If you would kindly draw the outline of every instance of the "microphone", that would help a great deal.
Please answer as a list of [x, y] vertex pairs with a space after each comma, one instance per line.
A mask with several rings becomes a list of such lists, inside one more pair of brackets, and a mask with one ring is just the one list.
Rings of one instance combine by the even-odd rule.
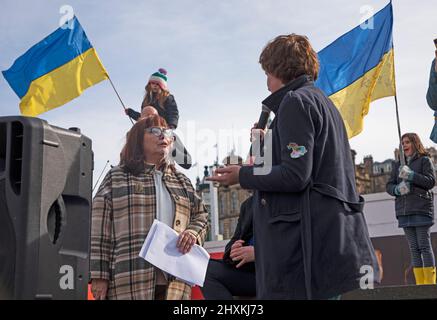
[[262, 105], [262, 110], [257, 124], [256, 129], [265, 129], [267, 125], [268, 120], [270, 115], [271, 110], [266, 106], [264, 105]]

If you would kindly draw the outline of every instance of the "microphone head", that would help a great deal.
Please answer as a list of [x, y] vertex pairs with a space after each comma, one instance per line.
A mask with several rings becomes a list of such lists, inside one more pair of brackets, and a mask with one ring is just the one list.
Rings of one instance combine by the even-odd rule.
[[266, 112], [270, 113], [271, 111], [267, 106], [263, 104], [262, 107], [262, 111], [266, 111]]

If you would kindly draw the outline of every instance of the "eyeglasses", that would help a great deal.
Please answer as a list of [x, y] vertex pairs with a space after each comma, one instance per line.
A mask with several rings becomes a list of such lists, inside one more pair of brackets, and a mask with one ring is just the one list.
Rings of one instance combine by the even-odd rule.
[[166, 138], [173, 138], [174, 136], [173, 130], [171, 129], [156, 127], [152, 127], [150, 128], [145, 128], [146, 132], [151, 133], [156, 136], [159, 137], [162, 135]]

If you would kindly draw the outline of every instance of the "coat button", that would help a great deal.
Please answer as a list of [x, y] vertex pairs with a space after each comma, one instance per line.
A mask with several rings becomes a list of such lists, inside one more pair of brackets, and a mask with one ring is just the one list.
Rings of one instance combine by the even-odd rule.
[[268, 203], [266, 201], [263, 197], [261, 200], [261, 205], [264, 206]]
[[178, 226], [180, 225], [180, 220], [176, 220], [175, 225]]

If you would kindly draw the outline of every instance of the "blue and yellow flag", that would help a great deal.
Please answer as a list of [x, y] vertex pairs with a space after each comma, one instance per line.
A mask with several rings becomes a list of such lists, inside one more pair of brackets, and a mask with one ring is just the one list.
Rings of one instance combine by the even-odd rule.
[[363, 128], [363, 118], [367, 115], [370, 102], [385, 97], [395, 95], [394, 62], [392, 36], [393, 17], [391, 3], [390, 3], [368, 20], [371, 21], [364, 27], [359, 26], [346, 33], [318, 53], [320, 64], [320, 70], [316, 85], [327, 94], [339, 110], [343, 118], [349, 138], [359, 134]]
[[27, 116], [36, 116], [42, 113], [60, 106], [77, 97], [87, 88], [109, 77], [107, 73], [78, 20], [75, 16], [74, 18], [32, 47], [15, 61], [11, 68], [2, 72], [7, 81], [21, 100], [20, 105], [21, 114]]

